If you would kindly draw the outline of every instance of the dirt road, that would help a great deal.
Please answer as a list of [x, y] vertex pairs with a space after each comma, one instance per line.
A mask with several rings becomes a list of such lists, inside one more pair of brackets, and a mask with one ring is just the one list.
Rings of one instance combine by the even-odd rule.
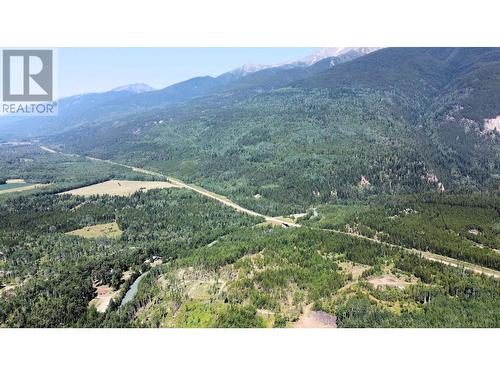
[[[267, 222], [271, 224], [280, 225], [287, 227], [299, 227], [299, 224], [291, 223], [288, 221], [264, 215], [245, 208], [233, 202], [228, 198], [212, 192], [197, 186], [187, 184], [180, 180], [160, 173], [116, 162], [109, 160], [86, 156], [85, 157], [86, 159], [119, 166], [129, 169], [136, 172], [165, 178], [169, 182], [179, 187], [187, 189], [215, 200], [240, 212], [251, 216], [263, 218]], [[41, 149], [50, 153], [55, 153], [67, 156], [76, 157], [83, 157], [79, 155], [64, 153], [54, 150], [46, 146], [40, 146]]]

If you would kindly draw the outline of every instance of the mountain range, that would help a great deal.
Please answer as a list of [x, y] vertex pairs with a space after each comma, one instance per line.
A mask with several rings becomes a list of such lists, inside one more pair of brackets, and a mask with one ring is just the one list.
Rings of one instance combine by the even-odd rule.
[[[99, 118], [108, 117], [112, 114], [120, 114], [184, 101], [214, 93], [218, 90], [230, 90], [235, 88], [238, 84], [254, 86], [256, 90], [263, 88], [274, 88], [292, 82], [299, 77], [305, 77], [308, 72], [308, 68], [320, 61], [312, 70], [318, 71], [323, 69], [358, 57], [376, 50], [376, 48], [322, 48], [316, 53], [298, 60], [272, 65], [248, 64], [216, 77], [204, 76], [197, 77], [157, 90], [144, 83], [131, 84], [118, 87], [104, 93], [91, 93], [78, 95], [60, 99], [58, 103], [58, 116], [50, 118], [23, 118], [19, 119], [10, 117], [0, 118], [0, 137], [32, 137], [60, 132], [89, 121], [94, 121]], [[8, 122], [13, 125], [7, 127]]]
[[133, 85], [103, 93], [87, 94], [59, 100], [59, 116], [52, 118], [31, 118], [0, 126], [0, 138], [11, 139], [37, 138], [62, 150], [127, 162], [139, 166], [146, 166], [207, 186], [261, 212], [278, 213], [297, 211], [317, 202], [355, 199], [378, 194], [396, 194], [424, 191], [499, 191], [500, 163], [499, 136], [495, 127], [484, 125], [494, 123], [500, 114], [500, 48], [334, 48], [321, 50], [303, 59], [273, 66], [247, 65], [216, 77], [196, 77], [156, 91], [144, 85]]

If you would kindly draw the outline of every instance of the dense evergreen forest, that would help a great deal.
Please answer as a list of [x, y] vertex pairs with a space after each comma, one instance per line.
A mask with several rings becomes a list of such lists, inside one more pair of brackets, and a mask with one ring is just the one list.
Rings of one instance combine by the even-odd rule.
[[386, 203], [373, 203], [369, 205], [327, 205], [318, 209], [323, 214], [321, 218], [309, 216], [312, 225], [320, 227], [355, 231], [373, 238], [377, 238], [392, 243], [429, 251], [493, 268], [500, 269], [500, 201], [498, 197], [489, 195], [465, 196], [429, 195], [425, 196], [408, 196], [388, 199]]
[[[14, 285], [13, 295], [1, 299], [0, 320], [8, 326], [32, 326], [43, 327], [76, 326], [85, 324], [89, 301], [96, 295], [92, 285], [97, 282], [119, 286], [122, 272], [131, 269], [139, 273], [145, 260], [153, 256], [171, 260], [181, 256], [191, 248], [207, 244], [237, 228], [257, 223], [255, 219], [244, 216], [209, 200], [184, 191], [163, 190], [137, 194], [129, 198], [117, 197], [97, 197], [87, 200], [79, 197], [46, 195], [31, 195], [0, 203], [0, 223], [1, 281], [4, 286]], [[124, 233], [119, 241], [102, 238], [92, 240], [67, 235], [66, 232], [79, 228], [109, 221], [116, 221]]]

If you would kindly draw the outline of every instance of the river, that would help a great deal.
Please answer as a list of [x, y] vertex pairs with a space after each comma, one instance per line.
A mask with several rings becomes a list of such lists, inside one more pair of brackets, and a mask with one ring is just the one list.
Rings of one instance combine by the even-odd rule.
[[121, 302], [120, 307], [124, 305], [132, 300], [136, 294], [138, 290], [138, 286], [143, 277], [145, 277], [149, 272], [149, 271], [140, 275], [133, 283], [125, 295]]

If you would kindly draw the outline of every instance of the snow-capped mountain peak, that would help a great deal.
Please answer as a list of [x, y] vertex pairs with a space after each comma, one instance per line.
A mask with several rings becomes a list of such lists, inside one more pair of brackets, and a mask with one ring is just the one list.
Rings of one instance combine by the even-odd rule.
[[136, 93], [141, 93], [155, 90], [155, 89], [148, 85], [144, 83], [134, 83], [136, 84], [131, 84], [118, 87], [111, 90], [111, 92], [128, 91]]
[[292, 62], [289, 64], [298, 65], [302, 65], [309, 66], [314, 64], [321, 60], [331, 57], [338, 57], [345, 54], [349, 53], [356, 54], [360, 56], [373, 52], [380, 48], [374, 47], [329, 47], [327, 48], [321, 48], [316, 52], [301, 59]]
[[244, 64], [244, 65], [231, 71], [230, 73], [235, 74], [240, 76], [244, 76], [248, 74], [272, 67], [272, 65], [257, 64], [253, 64], [249, 63], [248, 64]]
[[[261, 70], [286, 66], [310, 66], [326, 58], [339, 57], [346, 54], [354, 55], [356, 57], [364, 55], [380, 49], [376, 47], [329, 47], [319, 49], [318, 51], [299, 60], [294, 60], [281, 63], [268, 65], [262, 64], [246, 64], [229, 72], [231, 74], [240, 76], [244, 76]], [[331, 61], [331, 66], [335, 66], [335, 62]]]

